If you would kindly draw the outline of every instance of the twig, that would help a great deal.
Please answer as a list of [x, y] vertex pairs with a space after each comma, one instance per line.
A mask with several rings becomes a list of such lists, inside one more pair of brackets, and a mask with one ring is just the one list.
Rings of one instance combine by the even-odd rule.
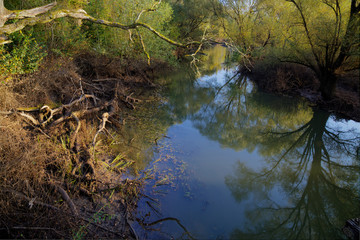
[[102, 118], [102, 120], [98, 130], [95, 135], [93, 139], [92, 145], [94, 146], [92, 147], [95, 147], [96, 139], [99, 133], [103, 131], [104, 130], [106, 126], [106, 122], [108, 122], [108, 120], [109, 116], [110, 116], [108, 112], [104, 112], [106, 113], [103, 113]]
[[120, 94], [126, 99], [121, 99], [122, 101], [130, 106], [130, 108], [134, 110], [135, 109], [136, 109], [135, 105], [130, 102], [138, 103], [136, 102], [141, 102], [142, 100], [131, 97], [133, 94], [132, 92], [130, 95]]
[[121, 237], [124, 238], [124, 235], [118, 232], [114, 231], [111, 230], [107, 228], [102, 226], [102, 225], [92, 222], [92, 221], [82, 217], [78, 217], [82, 220], [97, 227], [102, 229], [103, 230], [111, 233]]
[[130, 223], [127, 216], [126, 216], [125, 220], [128, 225], [129, 226], [131, 231], [132, 231], [132, 233], [134, 236], [136, 240], [138, 240], [139, 239], [136, 233], [136, 232]]
[[144, 10], [141, 11], [138, 15], [137, 20], [136, 18], [135, 23], [137, 23], [140, 19], [142, 14], [147, 12], [156, 11], [155, 7], [160, 4], [161, 4], [161, 2], [162, 0], [157, 1], [159, 2], [154, 3], [152, 7], [148, 9]]
[[146, 226], [156, 225], [156, 224], [166, 221], [175, 221], [184, 231], [189, 237], [191, 239], [195, 239], [186, 228], [184, 225], [182, 225], [179, 219], [171, 217], [167, 217], [167, 218], [160, 219], [156, 221], [149, 223], [141, 223], [144, 224]]

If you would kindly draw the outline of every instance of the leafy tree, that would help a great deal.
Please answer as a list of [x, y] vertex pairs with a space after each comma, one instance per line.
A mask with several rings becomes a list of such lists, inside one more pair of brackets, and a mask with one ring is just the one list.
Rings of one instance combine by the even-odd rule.
[[205, 30], [213, 33], [213, 35], [218, 33], [219, 27], [216, 25], [218, 18], [214, 9], [218, 8], [219, 6], [218, 2], [213, 0], [168, 0], [172, 7], [174, 12], [174, 17], [169, 24], [174, 26], [173, 29], [174, 30], [172, 34], [179, 39], [196, 39], [200, 38]]
[[[351, 70], [359, 68], [357, 59], [359, 46], [360, 4], [357, 0], [347, 1], [336, 0], [334, 1], [318, 1], [288, 0], [290, 8], [296, 18], [290, 22], [294, 23], [296, 22], [301, 23], [294, 27], [296, 34], [288, 37], [296, 54], [289, 54], [289, 58], [284, 58], [284, 60], [304, 65], [312, 69], [316, 74], [320, 81], [320, 90], [324, 99], [331, 99], [335, 90], [337, 80], [336, 75], [341, 70]], [[301, 44], [295, 44], [296, 42], [304, 44], [305, 48], [297, 47]]]
[[[224, 5], [229, 17], [224, 26], [229, 37], [235, 44], [243, 58], [249, 56], [260, 58], [273, 56], [282, 62], [289, 62], [303, 65], [311, 69], [316, 75], [320, 81], [320, 90], [324, 99], [329, 99], [333, 97], [337, 81], [337, 75], [343, 72], [358, 69], [360, 12], [360, 3], [356, 0], [347, 1], [343, 0], [328, 1], [288, 0], [279, 1], [269, 0], [238, 0], [234, 1], [223, 1]], [[270, 59], [274, 63], [274, 58]]]

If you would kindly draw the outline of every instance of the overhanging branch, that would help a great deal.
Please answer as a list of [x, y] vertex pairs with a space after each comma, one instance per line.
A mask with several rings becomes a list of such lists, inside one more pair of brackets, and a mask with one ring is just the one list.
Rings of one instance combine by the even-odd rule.
[[[175, 46], [185, 48], [194, 44], [199, 46], [200, 42], [195, 41], [184, 44], [173, 40], [167, 37], [156, 30], [151, 26], [145, 23], [140, 22], [136, 21], [134, 23], [126, 25], [121, 23], [116, 22], [112, 22], [105, 20], [95, 18], [89, 15], [85, 10], [81, 9], [68, 10], [64, 9], [60, 10], [52, 11], [49, 10], [56, 4], [54, 3], [45, 6], [30, 10], [24, 10], [22, 14], [12, 15], [14, 20], [14, 18], [19, 19], [17, 22], [9, 24], [4, 25], [0, 27], [0, 35], [4, 34], [8, 35], [21, 30], [28, 26], [32, 26], [38, 24], [42, 24], [50, 22], [60, 18], [68, 17], [76, 19], [85, 20], [97, 24], [118, 28], [125, 30], [135, 29], [139, 27], [145, 28], [161, 39]], [[7, 43], [10, 41], [0, 40], [0, 46]], [[47, 14], [38, 15], [41, 13], [44, 13], [47, 12]], [[33, 17], [27, 17], [31, 15]], [[30, 14], [32, 11], [33, 15]]]
[[4, 7], [3, 0], [0, 0], [0, 28], [3, 27], [7, 20], [12, 19], [17, 19], [32, 18], [37, 16], [38, 15], [45, 13], [49, 11], [54, 7], [56, 6], [56, 2], [48, 4], [43, 6], [25, 10], [9, 10]]

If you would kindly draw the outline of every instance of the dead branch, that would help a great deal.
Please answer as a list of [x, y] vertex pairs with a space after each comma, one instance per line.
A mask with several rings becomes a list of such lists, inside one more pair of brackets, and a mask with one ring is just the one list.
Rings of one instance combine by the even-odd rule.
[[71, 200], [69, 196], [63, 188], [59, 186], [55, 185], [54, 186], [61, 195], [62, 197], [68, 205], [70, 209], [73, 214], [73, 215], [78, 216], [77, 208], [76, 207], [72, 200]]
[[[110, 103], [112, 102], [105, 102], [103, 105], [96, 107], [84, 110], [80, 110], [72, 112], [69, 114], [65, 116], [63, 116], [54, 121], [51, 125], [53, 126], [58, 124], [66, 120], [73, 118], [73, 115], [77, 115], [75, 116], [80, 119], [81, 118], [85, 115], [87, 115], [93, 113], [98, 112], [107, 107], [112, 104]], [[72, 102], [73, 103], [66, 105], [62, 105], [64, 106], [57, 108], [62, 110], [63, 108], [74, 105], [75, 104], [74, 102], [78, 102], [79, 99]], [[55, 109], [54, 111], [59, 112], [60, 110]], [[84, 97], [83, 99], [85, 99]]]
[[52, 205], [48, 204], [35, 200], [32, 198], [28, 197], [24, 194], [20, 192], [10, 189], [4, 188], [6, 189], [2, 189], [3, 191], [11, 193], [18, 197], [22, 198], [26, 200], [30, 203], [36, 204], [42, 206], [55, 210], [60, 210], [60, 209]]
[[3, 115], [10, 115], [14, 113], [13, 111], [0, 111], [0, 114]]
[[77, 135], [80, 129], [81, 125], [81, 123], [79, 119], [76, 115], [76, 114], [73, 113], [72, 116], [76, 121], [78, 125], [77, 126], [75, 131], [72, 137], [71, 138], [70, 145], [70, 149], [72, 149], [72, 147], [73, 147], [77, 137]]
[[35, 125], [35, 126], [39, 126], [40, 124], [38, 120], [37, 120], [32, 116], [23, 112], [19, 112], [19, 116], [20, 115], [31, 121], [31, 123]]
[[95, 135], [93, 139], [93, 140], [92, 144], [95, 149], [96, 139], [99, 133], [101, 133], [105, 128], [106, 124], [108, 121], [108, 119], [110, 115], [108, 112], [104, 112], [102, 116], [102, 120], [98, 130]]

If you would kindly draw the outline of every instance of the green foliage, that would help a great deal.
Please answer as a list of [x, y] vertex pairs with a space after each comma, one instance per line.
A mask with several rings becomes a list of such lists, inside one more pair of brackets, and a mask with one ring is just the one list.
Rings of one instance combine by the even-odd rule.
[[[55, 1], [47, 0], [34, 0], [30, 1], [26, 0], [8, 0], [3, 3], [5, 3], [5, 7], [9, 9], [27, 9], [36, 7], [40, 6], [54, 2]], [[58, 0], [57, 3], [59, 7], [65, 7], [80, 8], [86, 6], [86, 5], [88, 1], [86, 0]]]
[[[84, 23], [82, 28], [92, 48], [99, 52], [104, 53], [131, 56], [129, 57], [144, 56], [142, 45], [137, 31], [133, 30], [126, 31], [90, 23]], [[135, 21], [142, 10], [150, 9], [156, 1], [147, 1], [143, 0], [139, 1], [113, 0], [104, 0], [98, 1], [90, 0], [86, 9], [89, 13], [97, 18], [104, 19], [125, 24], [130, 24]], [[153, 28], [166, 35], [169, 33], [164, 24], [172, 19], [172, 10], [169, 4], [162, 3], [156, 6], [156, 11], [146, 12], [141, 15], [140, 22], [144, 22], [152, 26]], [[158, 57], [167, 59], [171, 58], [173, 47], [166, 43], [160, 40], [148, 31], [139, 29], [141, 35], [144, 42], [145, 46], [151, 57]]]
[[[91, 50], [104, 54], [126, 56], [131, 58], [146, 57], [145, 51], [149, 53], [152, 58], [159, 58], [170, 61], [174, 61], [173, 51], [174, 47], [167, 43], [161, 40], [152, 33], [146, 30], [133, 30], [125, 31], [121, 29], [104, 26], [87, 22], [81, 22], [77, 20], [66, 18], [62, 18], [46, 24], [41, 24], [26, 28], [22, 31], [26, 35], [29, 31], [33, 32], [33, 37], [39, 42], [44, 43], [50, 52], [60, 55], [70, 55], [83, 50], [87, 51]], [[97, 18], [125, 24], [130, 24], [134, 22], [142, 11], [154, 8], [154, 11], [144, 11], [139, 21], [150, 25], [155, 29], [165, 35], [170, 35], [170, 30], [166, 24], [172, 19], [173, 12], [171, 6], [167, 3], [163, 2], [156, 5], [157, 1], [148, 1], [144, 0], [138, 1], [114, 0], [91, 0], [87, 1], [83, 0], [62, 0], [58, 2], [56, 9], [64, 9], [84, 8], [88, 13]], [[50, 3], [50, 1], [38, 0], [33, 1], [11, 0], [6, 2], [7, 9], [26, 9], [44, 5]]]
[[33, 38], [31, 34], [25, 35], [21, 32], [13, 35], [12, 39], [14, 43], [10, 46], [2, 46], [0, 49], [0, 75], [19, 74], [24, 74], [33, 72], [37, 70], [42, 60], [46, 55], [46, 53], [41, 45]]
[[182, 1], [172, 0], [166, 0], [171, 6], [173, 10], [173, 17], [171, 21], [167, 24], [168, 29], [171, 30], [169, 34], [170, 34], [171, 38], [176, 39], [180, 41], [187, 41], [195, 39], [201, 39], [206, 30], [207, 38], [217, 39], [222, 37], [220, 20], [222, 16], [221, 9], [221, 3], [216, 0], [186, 0]]
[[[271, 58], [272, 62], [278, 60], [294, 62], [311, 67], [317, 75], [322, 75], [322, 69], [329, 69], [330, 73], [334, 73], [339, 64], [345, 64], [349, 67], [354, 66], [358, 60], [352, 56], [344, 60], [339, 57], [342, 50], [348, 56], [356, 54], [359, 44], [358, 29], [351, 25], [350, 0], [322, 1], [296, 0], [293, 1], [263, 0], [252, 1], [246, 0], [235, 0], [237, 1], [223, 0], [225, 10], [228, 16], [224, 24], [227, 35], [242, 53], [249, 55], [256, 59]], [[358, 26], [358, 18], [354, 17], [355, 21]]]

